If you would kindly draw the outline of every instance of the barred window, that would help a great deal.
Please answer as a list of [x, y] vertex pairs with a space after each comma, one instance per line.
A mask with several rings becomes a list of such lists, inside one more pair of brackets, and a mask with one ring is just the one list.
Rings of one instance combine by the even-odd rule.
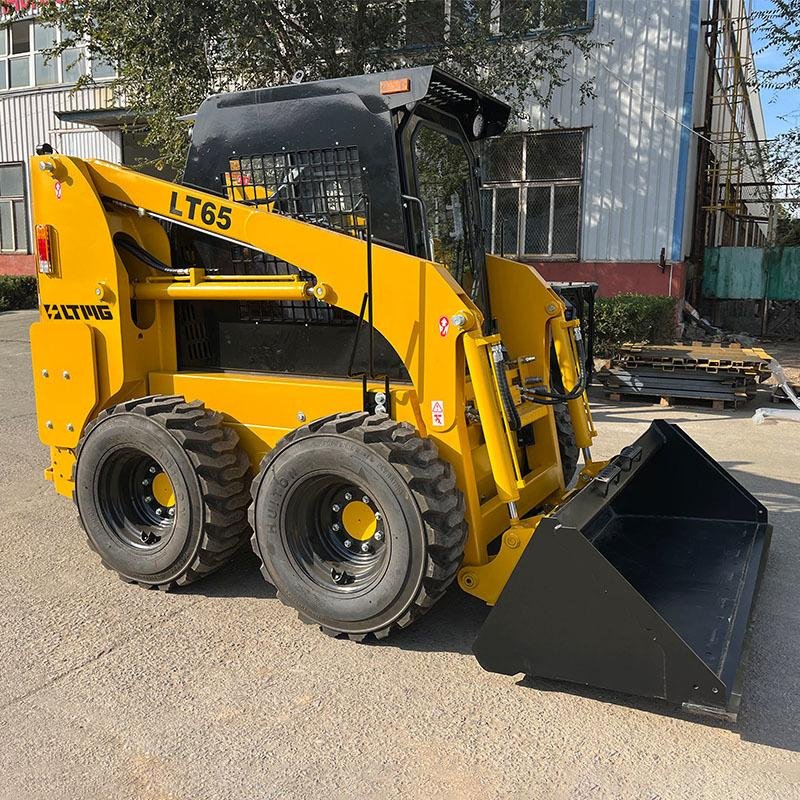
[[538, 133], [511, 134], [486, 140], [483, 157], [482, 213], [488, 236], [485, 247], [491, 253], [544, 258], [578, 258], [579, 249], [580, 207], [583, 163], [583, 131], [550, 131]]
[[458, 39], [466, 29], [468, 37], [474, 35], [475, 24], [485, 29], [487, 35], [532, 35], [545, 28], [560, 28], [583, 25], [587, 22], [588, 0], [367, 0], [368, 17], [371, 28], [376, 36], [397, 47], [421, 48], [439, 45], [454, 36]]
[[25, 179], [23, 165], [19, 163], [0, 164], [0, 252], [28, 252], [28, 234], [25, 189]]
[[534, 31], [546, 28], [554, 28], [580, 24], [587, 20], [587, 0], [500, 0], [499, 7], [499, 14], [500, 32], [518, 32], [525, 29]]

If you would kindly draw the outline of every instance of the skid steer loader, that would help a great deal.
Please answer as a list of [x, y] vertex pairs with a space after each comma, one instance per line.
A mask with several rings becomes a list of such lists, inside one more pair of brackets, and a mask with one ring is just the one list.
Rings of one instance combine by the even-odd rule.
[[92, 550], [125, 581], [163, 590], [186, 584], [218, 568], [249, 539], [280, 599], [328, 634], [382, 639], [425, 614], [452, 582], [493, 606], [473, 648], [485, 669], [582, 683], [731, 715], [740, 698], [739, 664], [770, 537], [766, 509], [679, 429], [660, 420], [610, 462], [592, 461], [590, 447], [595, 432], [586, 396], [586, 363], [580, 324], [570, 304], [528, 265], [484, 252], [476, 142], [505, 131], [509, 107], [433, 67], [214, 95], [196, 113], [185, 175], [178, 185], [105, 162], [58, 155], [45, 145], [30, 162], [42, 316], [31, 331], [39, 435], [52, 456], [45, 476], [60, 494], [74, 498]]

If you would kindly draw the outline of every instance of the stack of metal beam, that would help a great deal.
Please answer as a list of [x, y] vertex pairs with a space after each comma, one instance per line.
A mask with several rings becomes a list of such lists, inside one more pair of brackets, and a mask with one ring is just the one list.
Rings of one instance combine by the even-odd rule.
[[693, 342], [689, 344], [651, 345], [636, 343], [625, 343], [608, 366], [598, 373], [597, 378], [605, 388], [609, 399], [635, 398], [669, 405], [694, 401], [710, 405], [714, 408], [737, 407], [748, 402], [755, 393], [757, 384], [770, 377], [769, 362], [771, 357], [760, 348], [744, 348], [734, 343], [728, 344]]

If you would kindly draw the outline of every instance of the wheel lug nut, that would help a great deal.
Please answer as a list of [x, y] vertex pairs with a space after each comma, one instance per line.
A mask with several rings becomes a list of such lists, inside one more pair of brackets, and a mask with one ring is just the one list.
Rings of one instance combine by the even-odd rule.
[[144, 479], [143, 481], [142, 479], [142, 485], [145, 486], [149, 485], [149, 481], [148, 479]]
[[375, 512], [375, 517], [376, 521], [380, 521], [382, 520], [382, 516], [380, 512]]
[[351, 548], [352, 546], [352, 541], [348, 539], [347, 538], [344, 542], [344, 546], [347, 548]]
[[155, 515], [162, 516], [163, 514], [163, 512], [161, 508], [157, 508], [155, 512], [157, 514]]
[[361, 551], [365, 553], [370, 552], [371, 548], [368, 542], [364, 542], [361, 546]]
[[352, 494], [349, 492], [348, 492], [344, 494], [345, 500], [349, 501], [352, 500]]
[[158, 471], [157, 470], [155, 466], [151, 466], [149, 469], [150, 474], [154, 474]]
[[168, 511], [170, 517], [174, 517], [175, 515], [175, 511], [174, 507], [173, 507], [169, 509], [169, 513]]
[[332, 527], [333, 531], [338, 532], [341, 528], [340, 524], [338, 523], [333, 523]]
[[151, 503], [153, 499], [151, 495], [150, 497], [149, 495], [145, 497], [145, 501], [148, 503]]
[[339, 504], [335, 504], [332, 506], [332, 510], [334, 513], [338, 513], [341, 509], [340, 505]]
[[368, 504], [370, 503], [370, 499], [368, 496], [364, 495], [362, 498], [362, 502], [366, 504]]
[[376, 531], [374, 535], [375, 540], [380, 541], [383, 539], [383, 532], [381, 531]]

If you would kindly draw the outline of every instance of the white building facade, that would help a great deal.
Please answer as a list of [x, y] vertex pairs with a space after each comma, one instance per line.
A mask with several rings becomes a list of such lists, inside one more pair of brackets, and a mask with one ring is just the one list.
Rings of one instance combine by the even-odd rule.
[[[90, 158], [100, 158], [120, 163], [123, 155], [123, 136], [118, 118], [106, 116], [115, 104], [109, 84], [114, 75], [112, 66], [91, 58], [85, 46], [68, 49], [61, 56], [47, 60], [43, 51], [58, 41], [62, 33], [57, 29], [43, 25], [32, 18], [12, 22], [0, 30], [0, 274], [26, 274], [34, 271], [31, 250], [32, 230], [30, 218], [27, 169], [28, 159], [40, 143], [48, 142], [59, 152]], [[100, 128], [87, 122], [71, 121], [76, 114], [95, 121], [107, 119], [109, 126]], [[76, 83], [84, 75], [91, 76], [95, 84], [75, 90]]]
[[[568, 70], [571, 79], [556, 91], [546, 109], [531, 101], [516, 134], [499, 138], [487, 151], [485, 215], [491, 222], [493, 250], [534, 262], [545, 276], [554, 280], [595, 280], [604, 295], [626, 292], [682, 295], [705, 245], [762, 243], [767, 231], [768, 206], [757, 201], [764, 190], [764, 124], [759, 95], [750, 88], [754, 65], [745, 0], [584, 0], [589, 35], [601, 44], [587, 61], [577, 52]], [[579, 86], [593, 78], [595, 96], [582, 100]]]

